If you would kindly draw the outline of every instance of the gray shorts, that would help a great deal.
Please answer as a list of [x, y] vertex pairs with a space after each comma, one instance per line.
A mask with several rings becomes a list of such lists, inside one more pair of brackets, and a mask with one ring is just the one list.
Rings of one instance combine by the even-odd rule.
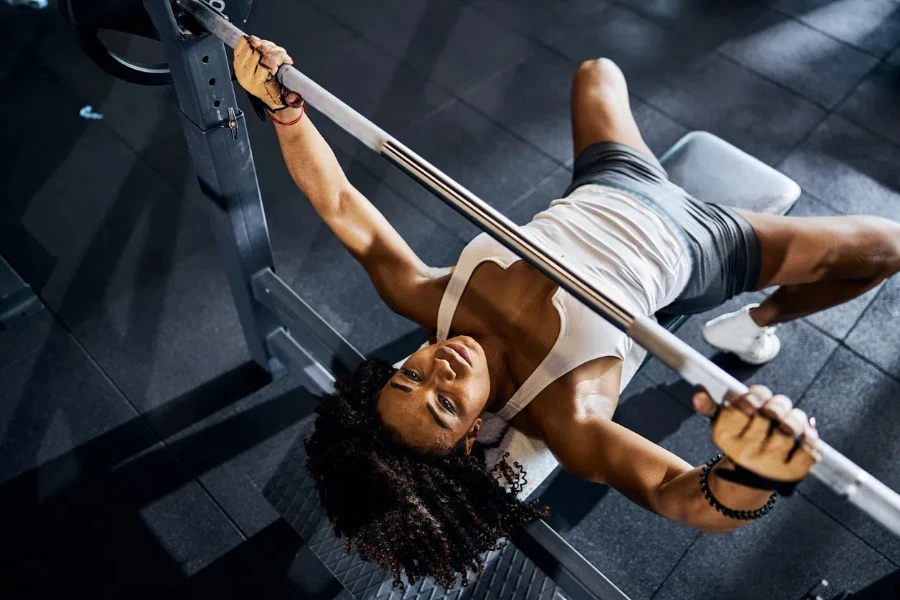
[[694, 314], [714, 308], [740, 293], [756, 289], [760, 274], [761, 258], [758, 235], [749, 222], [729, 207], [700, 201], [689, 195], [686, 191], [669, 181], [667, 173], [656, 159], [625, 145], [611, 142], [601, 142], [588, 147], [575, 159], [573, 181], [564, 195], [568, 195], [578, 187], [587, 184], [597, 184], [622, 190], [635, 196], [668, 221], [680, 234], [693, 260], [691, 275], [684, 289], [675, 301], [657, 312], [661, 315]]

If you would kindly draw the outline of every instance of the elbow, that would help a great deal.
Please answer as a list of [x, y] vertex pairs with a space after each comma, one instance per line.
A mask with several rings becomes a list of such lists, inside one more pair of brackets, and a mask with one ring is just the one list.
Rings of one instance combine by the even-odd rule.
[[651, 507], [655, 512], [672, 520], [689, 526], [707, 534], [717, 534], [726, 533], [742, 527], [751, 521], [741, 520], [728, 518], [713, 510], [703, 498], [690, 499], [686, 501], [673, 495], [659, 494]]

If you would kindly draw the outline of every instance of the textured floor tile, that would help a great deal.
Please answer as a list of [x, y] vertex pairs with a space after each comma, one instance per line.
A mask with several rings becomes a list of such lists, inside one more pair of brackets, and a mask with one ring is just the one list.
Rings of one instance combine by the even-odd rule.
[[810, 99], [823, 105], [831, 107], [843, 98], [846, 94], [877, 61], [875, 57], [850, 47], [798, 22], [773, 11], [768, 13], [722, 47], [720, 51], [735, 60]]
[[538, 213], [548, 208], [552, 201], [561, 197], [568, 186], [572, 181], [572, 173], [567, 167], [560, 167], [537, 186], [522, 197], [508, 209], [504, 213], [519, 226], [527, 223]]
[[[146, 524], [167, 554], [178, 564], [183, 572], [188, 575], [195, 573], [239, 543], [242, 537], [212, 499], [195, 481], [190, 482], [172, 492], [143, 506], [140, 512], [141, 520]], [[172, 468], [177, 468], [177, 463], [171, 461]]]
[[632, 0], [628, 5], [664, 26], [677, 28], [713, 44], [718, 44], [735, 35], [765, 11], [764, 7], [759, 4], [746, 0], [725, 3], [707, 2], [703, 0]]
[[847, 0], [840, 2], [832, 2], [828, 0], [782, 0], [776, 4], [777, 8], [786, 12], [808, 24], [843, 41], [856, 46], [880, 58], [895, 45], [900, 37], [900, 8], [891, 0]]
[[359, 0], [348, 2], [330, 2], [316, 0], [317, 4], [353, 30], [358, 31], [394, 56], [405, 60], [416, 69], [441, 85], [459, 92], [500, 70], [527, 57], [535, 44], [520, 34], [500, 25], [472, 7], [453, 0], [393, 0], [376, 4]]
[[73, 332], [97, 361], [137, 407], [144, 412], [248, 360], [248, 353], [224, 271], [224, 266], [216, 248], [210, 249], [171, 266], [168, 274], [159, 280], [135, 287], [108, 304], [104, 312], [74, 327]]
[[842, 103], [838, 109], [839, 114], [858, 125], [882, 136], [900, 145], [900, 68], [881, 66], [870, 73], [847, 100]]
[[[879, 292], [883, 283], [874, 289], [850, 301], [827, 310], [805, 317], [805, 321], [818, 327], [837, 339], [843, 339], [851, 330], [867, 307]], [[800, 198], [789, 213], [791, 217], [838, 216], [841, 214], [830, 207], [816, 200], [807, 194]]]
[[900, 378], [900, 346], [897, 342], [900, 330], [900, 277], [895, 276], [883, 284], [883, 288], [867, 309], [846, 339], [846, 343], [852, 348], [886, 371]]
[[340, 53], [358, 39], [358, 35], [329, 15], [313, 7], [309, 2], [302, 1], [281, 5], [269, 3], [255, 5], [250, 13], [246, 31], [263, 39], [268, 39], [285, 48], [295, 61], [297, 68], [305, 73], [305, 66]]
[[570, 110], [570, 90], [575, 68], [571, 63], [548, 52], [538, 52], [530, 59], [501, 72], [473, 87], [463, 96], [463, 100], [502, 124], [537, 147], [564, 163], [572, 160], [572, 136]]
[[133, 410], [86, 355], [69, 334], [55, 327], [41, 348], [0, 371], [0, 481], [4, 481], [53, 459], [128, 421], [136, 416]]
[[74, 480], [55, 496], [37, 504], [27, 502], [26, 480], [3, 486], [2, 493], [7, 506], [16, 511], [17, 519], [6, 528], [7, 543], [16, 547], [15, 563], [5, 562], [11, 576], [3, 579], [13, 589], [27, 589], [30, 597], [47, 597], [58, 594], [63, 587], [67, 592], [113, 595], [183, 590], [192, 575], [218, 559], [241, 542], [241, 536], [205, 491], [195, 482], [187, 478], [161, 444], [156, 444], [134, 459], [104, 474]]
[[[706, 321], [718, 315], [733, 311], [752, 302], [759, 302], [763, 296], [759, 294], [746, 294], [733, 299], [715, 310], [693, 317], [677, 332], [677, 336], [735, 377], [748, 385], [758, 383], [766, 385], [775, 391], [796, 399], [802, 395], [837, 346], [837, 342], [815, 328], [801, 321], [792, 322], [779, 326], [778, 333], [782, 343], [781, 353], [771, 362], [761, 367], [746, 365], [733, 356], [720, 354], [702, 340], [701, 331]], [[676, 373], [653, 358], [641, 372], [655, 382], [662, 385], [669, 392], [689, 407], [693, 388], [680, 380]]]
[[843, 214], [832, 207], [822, 202], [807, 192], [802, 190], [801, 195], [791, 208], [786, 214], [786, 216], [797, 217], [824, 217], [840, 216]]
[[301, 420], [310, 415], [319, 399], [306, 391], [298, 377], [285, 376], [265, 386], [257, 375], [250, 374], [255, 367], [248, 363], [212, 380], [199, 390], [193, 390], [150, 411], [145, 416], [165, 438], [168, 446], [189, 475], [199, 479], [246, 537], [252, 537], [277, 521], [279, 515], [253, 485], [249, 475], [252, 468], [280, 448], [288, 447], [297, 439]]
[[[165, 182], [102, 121], [87, 121], [78, 117], [79, 101], [40, 66], [18, 74], [21, 80], [15, 100], [8, 96], [0, 102], [6, 114], [11, 114], [11, 105], [22, 103], [19, 119], [4, 118], [4, 125], [14, 138], [14, 152], [1, 168], [10, 198], [0, 210], [0, 250], [59, 316], [72, 325], [102, 309], [102, 304], [138, 283], [164, 275], [175, 257], [189, 255], [213, 243], [205, 214], [198, 203], [187, 202]], [[60, 113], [55, 128], [32, 128], [25, 125], [51, 109]]]
[[[558, 164], [466, 105], [454, 103], [397, 136], [399, 140], [495, 208], [502, 211], [557, 168]], [[375, 176], [382, 179], [432, 218], [452, 231], [459, 239], [468, 242], [481, 231], [441, 200], [437, 199], [410, 178], [378, 157], [364, 160]]]
[[224, 600], [265, 597], [281, 600], [293, 600], [297, 598], [320, 598], [324, 600], [337, 600], [343, 588], [320, 561], [304, 561], [302, 565], [303, 572], [299, 578], [300, 586], [295, 587], [291, 579], [294, 559], [312, 553], [303, 547], [303, 542], [284, 520], [279, 520], [236, 546], [191, 576], [186, 585], [191, 597], [220, 598]]
[[48, 311], [44, 310], [39, 313], [19, 322], [9, 330], [0, 330], [0, 369], [19, 359], [42, 347], [53, 330], [55, 321], [52, 315]]
[[542, 0], [472, 0], [472, 5], [504, 26], [514, 29], [544, 44], [548, 44], [565, 35], [568, 28], [586, 17], [592, 17], [605, 9], [611, 3], [605, 0], [556, 0], [549, 2]]
[[[148, 157], [152, 165], [172, 183], [177, 183], [179, 174], [188, 160], [179, 116], [180, 112], [173, 86], [141, 86], [116, 79], [95, 65], [82, 50], [71, 26], [60, 19], [43, 31], [35, 50], [37, 61], [48, 69], [72, 92], [79, 102], [79, 106], [65, 109], [77, 116], [81, 106], [90, 105], [93, 111], [103, 115], [102, 123], [109, 127], [133, 150]], [[112, 50], [129, 59], [154, 64], [165, 62], [161, 43], [136, 36], [104, 34], [102, 39]]]
[[[900, 451], [900, 442], [897, 435], [897, 425], [900, 420], [900, 383], [890, 378], [844, 348], [836, 352], [820, 376], [810, 388], [802, 403], [802, 408], [816, 417], [818, 430], [825, 441], [894, 490], [900, 489], [900, 464], [894, 459]], [[802, 493], [894, 561], [900, 561], [900, 540], [859, 510], [811, 477], [800, 486]]]
[[795, 180], [802, 188], [838, 211], [849, 214], [874, 214], [898, 220], [900, 216], [900, 174], [896, 167], [900, 158], [900, 148], [892, 145], [837, 116], [831, 116], [815, 130], [811, 136], [786, 159], [780, 167], [783, 172]]
[[785, 155], [813, 126], [823, 115], [823, 111], [809, 102], [718, 56], [712, 56], [669, 78], [664, 89], [650, 98], [649, 103], [694, 129], [708, 130], [767, 163], [772, 164]]
[[898, 45], [896, 49], [886, 58], [887, 62], [895, 66], [900, 66], [900, 45]]
[[715, 45], [660, 25], [629, 8], [613, 5], [606, 10], [582, 19], [579, 24], [571, 26], [566, 33], [553, 43], [554, 47], [575, 62], [602, 57], [610, 58], [617, 63], [624, 73], [632, 92], [645, 99], [658, 90], [663, 78], [674, 71], [680, 72], [683, 67], [706, 55]]
[[[450, 101], [452, 97], [417, 71], [404, 62], [389, 55], [366, 40], [361, 39], [341, 50], [320, 59], [306, 70], [306, 74], [365, 117], [390, 134], [396, 134], [402, 130], [413, 126], [424, 117]], [[317, 116], [316, 123], [329, 142], [336, 145], [346, 152], [371, 152], [347, 133], [322, 116]]]
[[798, 496], [787, 499], [780, 498], [774, 510], [762, 519], [729, 533], [701, 536], [653, 598], [663, 600], [692, 598], [697, 600], [779, 598], [799, 598], [823, 578], [827, 579], [833, 591], [854, 590], [879, 579], [897, 568], [803, 498]]
[[[564, 472], [559, 472], [539, 497], [551, 507], [550, 523], [561, 532], [571, 544], [627, 594], [633, 598], [649, 598], [697, 535], [697, 530], [654, 514], [638, 506], [608, 487], [576, 479]], [[707, 422], [662, 393], [639, 375], [633, 383], [632, 390], [618, 408], [614, 419], [619, 423], [669, 450], [692, 464], [699, 464], [714, 454]], [[634, 556], [643, 557], [636, 562]]]
[[51, 11], [37, 11], [10, 6], [4, 3], [0, 8], [0, 33], [7, 42], [7, 47], [0, 57], [0, 81], [2, 81], [15, 64], [23, 60], [27, 61], [32, 51], [31, 43], [39, 34], [40, 30], [59, 17]]
[[[73, 326], [102, 308], [102, 304], [138, 284], [166, 276], [174, 260], [193, 254], [212, 244], [207, 218], [200, 205], [175, 192], [102, 125], [92, 126], [72, 142], [70, 153], [58, 163], [41, 167], [49, 171], [39, 190], [23, 201], [18, 217], [10, 223], [14, 236], [32, 238], [55, 262], [47, 278], [41, 282], [40, 265], [30, 265], [30, 257], [17, 256], [22, 248], [15, 244], [6, 252], [27, 279], [36, 283], [43, 299], [66, 322]], [[36, 169], [26, 168], [10, 179], [26, 178]], [[71, 181], [83, 181], [81, 186], [72, 186]], [[104, 161], [96, 161], [98, 155], [106, 156]]]
[[670, 118], [652, 107], [633, 98], [631, 104], [633, 115], [645, 142], [657, 157], [661, 157], [665, 152], [687, 133], [689, 129], [680, 124], [675, 122]]

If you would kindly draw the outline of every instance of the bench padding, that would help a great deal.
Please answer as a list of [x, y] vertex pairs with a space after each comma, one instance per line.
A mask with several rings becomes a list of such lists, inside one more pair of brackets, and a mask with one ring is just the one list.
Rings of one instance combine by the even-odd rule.
[[790, 178], [718, 137], [703, 131], [695, 131], [687, 134], [663, 155], [660, 160], [672, 181], [683, 188], [694, 197], [705, 202], [724, 204], [754, 212], [770, 214], [784, 214], [789, 210], [800, 195], [800, 187]]

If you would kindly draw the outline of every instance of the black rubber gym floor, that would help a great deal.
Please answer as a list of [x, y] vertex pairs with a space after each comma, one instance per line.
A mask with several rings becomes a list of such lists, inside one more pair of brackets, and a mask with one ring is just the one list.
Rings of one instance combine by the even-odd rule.
[[[187, 153], [171, 88], [142, 88], [110, 78], [86, 59], [52, 4], [42, 12], [0, 6], [0, 130], [3, 141], [0, 252], [36, 290], [49, 310], [0, 335], [0, 597], [18, 599], [84, 591], [93, 597], [350, 598], [253, 483], [252, 471], [295, 442], [316, 400], [289, 378], [267, 386], [266, 374], [251, 366]], [[582, 59], [606, 55], [620, 63], [631, 85], [633, 109], [651, 148], [660, 153], [690, 129], [709, 130], [796, 179], [804, 191], [792, 215], [871, 213], [900, 220], [900, 6], [895, 0], [641, 0], [326, 0], [256, 1], [247, 30], [285, 45], [306, 73], [511, 217], [522, 223], [563, 189], [569, 176], [568, 84]], [[838, 591], [854, 591], [898, 577], [900, 541], [810, 480], [765, 519], [732, 533], [709, 536], [654, 516], [607, 489], [559, 474], [547, 483], [541, 497], [555, 509], [549, 522], [633, 599], [794, 599], [823, 577]], [[816, 415], [824, 438], [897, 490], [900, 483], [900, 277], [855, 301], [782, 328], [783, 354], [758, 370], [715, 357], [744, 382], [765, 382]], [[307, 205], [282, 164], [270, 125], [247, 119], [279, 270], [314, 307], [363, 352], [397, 359], [422, 342], [423, 334], [382, 306], [366, 278]], [[329, 123], [317, 120], [352, 178], [427, 262], [448, 265], [476, 232], [473, 227]], [[699, 463], [713, 453], [706, 424], [690, 412], [686, 387], [658, 364], [649, 364], [630, 387], [616, 419], [689, 459]], [[709, 356], [695, 317], [678, 334]], [[86, 121], [78, 111], [88, 104], [105, 118]], [[152, 52], [139, 40], [126, 40], [131, 52]]]

